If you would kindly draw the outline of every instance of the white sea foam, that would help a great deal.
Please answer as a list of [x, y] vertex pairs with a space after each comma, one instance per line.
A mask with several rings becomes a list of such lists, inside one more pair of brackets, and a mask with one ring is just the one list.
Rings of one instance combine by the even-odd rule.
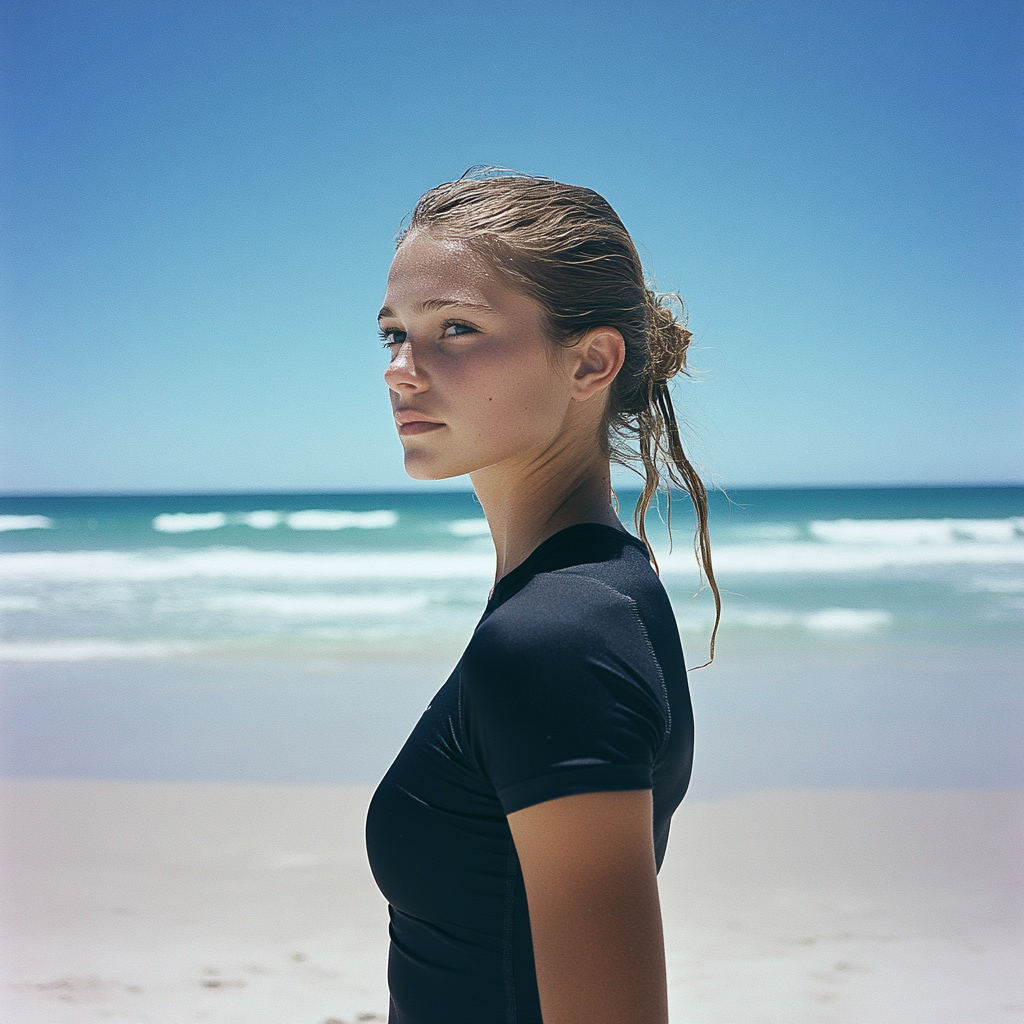
[[464, 552], [357, 553], [343, 552], [330, 553], [263, 551], [240, 548], [215, 547], [189, 551], [168, 549], [139, 552], [97, 551], [0, 553], [0, 579], [73, 582], [96, 581], [140, 582], [182, 579], [399, 580], [493, 579], [494, 561], [491, 554]]
[[0, 515], [0, 532], [17, 530], [38, 529], [52, 529], [54, 525], [50, 518], [40, 515]]
[[954, 519], [852, 520], [813, 521], [810, 525], [810, 532], [816, 539], [830, 543], [854, 545], [885, 545], [954, 544], [966, 542], [995, 543], [1019, 543], [1024, 541], [1024, 516], [1004, 519], [972, 520]]
[[[179, 579], [395, 580], [492, 580], [494, 560], [489, 552], [453, 551], [376, 552], [307, 552], [259, 551], [245, 548], [212, 547], [193, 550], [159, 549], [142, 551], [0, 552], [0, 578], [12, 581], [157, 581]], [[715, 569], [721, 581], [731, 574], [818, 574], [858, 572], [959, 564], [998, 566], [1024, 566], [1024, 543], [981, 543], [890, 545], [856, 545], [792, 543], [765, 545], [718, 545], [714, 550]], [[663, 575], [695, 576], [697, 566], [691, 550], [677, 549], [673, 554], [658, 553]]]
[[[771, 608], [730, 608], [724, 617], [726, 628], [744, 627], [752, 629], [778, 630], [801, 629], [821, 633], [867, 633], [890, 626], [895, 619], [890, 612], [879, 609], [857, 609], [835, 607], [821, 609], [811, 612], [801, 612]], [[676, 616], [679, 627], [683, 632], [707, 631], [714, 622], [714, 612], [691, 610]]]
[[291, 617], [322, 618], [395, 615], [420, 610], [428, 604], [428, 595], [424, 593], [380, 595], [290, 594], [257, 592], [242, 592], [212, 596], [203, 603], [210, 611], [227, 611]]
[[[988, 565], [1024, 565], [1024, 543], [984, 543], [853, 545], [801, 543], [770, 545], [719, 545], [713, 548], [715, 572], [721, 578], [730, 573], [741, 574], [838, 573], [874, 571], [915, 567], [963, 564]], [[663, 574], [694, 574], [696, 564], [692, 551], [677, 550], [671, 554], [657, 555]]]
[[163, 513], [155, 517], [152, 524], [156, 531], [168, 533], [186, 533], [219, 529], [231, 523], [243, 524], [255, 529], [271, 529], [285, 522], [290, 529], [301, 531], [333, 531], [345, 529], [378, 529], [394, 527], [398, 520], [397, 513], [388, 509], [367, 512], [311, 509], [286, 514], [271, 510], [257, 510], [247, 513], [229, 516], [222, 512], [194, 513]]
[[160, 532], [171, 533], [184, 533], [213, 530], [223, 527], [227, 524], [227, 516], [221, 512], [210, 512], [208, 513], [163, 513], [156, 516], [152, 522], [153, 529]]
[[55, 661], [73, 661], [109, 659], [161, 658], [190, 653], [195, 650], [195, 645], [157, 641], [141, 641], [135, 642], [98, 638], [77, 640], [54, 640], [42, 642], [12, 642], [0, 643], [0, 661], [38, 662]]
[[891, 625], [894, 617], [887, 611], [874, 609], [828, 608], [802, 616], [801, 625], [806, 629], [822, 632], [868, 632]]
[[279, 525], [284, 517], [281, 513], [275, 511], [265, 510], [258, 510], [242, 515], [241, 521], [252, 528], [261, 530], [273, 528]]
[[448, 531], [457, 536], [464, 537], [471, 537], [489, 535], [489, 526], [486, 518], [480, 518], [455, 520], [448, 524]]
[[364, 529], [378, 529], [394, 527], [398, 520], [398, 514], [390, 510], [381, 510], [366, 512], [360, 512], [310, 509], [293, 513], [286, 516], [286, 523], [292, 530], [305, 530], [330, 531], [353, 528]]

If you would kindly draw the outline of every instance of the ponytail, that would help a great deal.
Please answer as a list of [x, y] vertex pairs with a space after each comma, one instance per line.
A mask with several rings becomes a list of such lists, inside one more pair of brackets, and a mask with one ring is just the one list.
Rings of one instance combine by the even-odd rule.
[[667, 381], [681, 373], [686, 374], [686, 353], [693, 334], [685, 327], [685, 311], [678, 293], [658, 294], [647, 288], [647, 345], [642, 367], [633, 366], [634, 373], [627, 376], [628, 359], [615, 383], [608, 412], [609, 454], [613, 461], [642, 475], [645, 481], [634, 510], [634, 524], [638, 535], [647, 547], [653, 567], [658, 571], [657, 558], [648, 537], [645, 523], [647, 512], [660, 487], [664, 484], [666, 497], [666, 523], [671, 543], [671, 521], [672, 485], [685, 490], [691, 499], [697, 522], [694, 538], [694, 553], [715, 599], [715, 620], [709, 646], [709, 660], [701, 668], [713, 663], [717, 633], [721, 618], [721, 598], [712, 563], [706, 487], [684, 451]]

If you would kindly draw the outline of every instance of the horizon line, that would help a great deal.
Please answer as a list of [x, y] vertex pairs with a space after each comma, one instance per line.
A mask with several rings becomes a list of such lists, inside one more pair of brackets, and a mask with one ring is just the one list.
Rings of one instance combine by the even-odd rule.
[[[218, 490], [190, 489], [179, 490], [169, 489], [139, 490], [0, 491], [0, 499], [67, 498], [125, 498], [272, 496], [400, 495], [431, 494], [473, 494], [473, 487], [465, 486], [445, 487], [368, 488], [364, 487], [331, 489], [315, 488], [261, 489], [257, 488]], [[708, 485], [709, 493], [736, 491], [827, 491], [850, 490], [1003, 489], [1024, 488], [1024, 480], [1019, 481], [973, 482], [798, 484], [748, 484]], [[631, 485], [612, 489], [618, 492], [627, 492], [641, 489]], [[686, 494], [683, 488], [672, 488], [677, 492]]]

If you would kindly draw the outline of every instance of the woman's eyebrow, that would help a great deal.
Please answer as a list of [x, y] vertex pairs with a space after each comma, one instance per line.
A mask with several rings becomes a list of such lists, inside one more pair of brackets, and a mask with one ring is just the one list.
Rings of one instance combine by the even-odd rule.
[[[419, 312], [435, 311], [453, 306], [487, 312], [494, 312], [493, 308], [488, 305], [450, 298], [432, 298], [420, 303]], [[387, 318], [392, 318], [397, 316], [389, 306], [383, 306], [378, 315], [378, 321]]]
[[425, 300], [421, 306], [421, 312], [434, 311], [452, 306], [489, 312], [493, 312], [493, 308], [488, 305], [484, 304], [465, 301], [452, 298], [437, 298]]

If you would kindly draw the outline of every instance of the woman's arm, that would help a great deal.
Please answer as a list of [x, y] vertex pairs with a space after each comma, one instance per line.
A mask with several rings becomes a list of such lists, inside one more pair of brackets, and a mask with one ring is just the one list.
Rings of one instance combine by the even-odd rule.
[[650, 790], [579, 794], [549, 801], [509, 814], [508, 819], [524, 876], [544, 1024], [666, 1024], [668, 1017], [664, 948], [652, 832], [652, 795]]

